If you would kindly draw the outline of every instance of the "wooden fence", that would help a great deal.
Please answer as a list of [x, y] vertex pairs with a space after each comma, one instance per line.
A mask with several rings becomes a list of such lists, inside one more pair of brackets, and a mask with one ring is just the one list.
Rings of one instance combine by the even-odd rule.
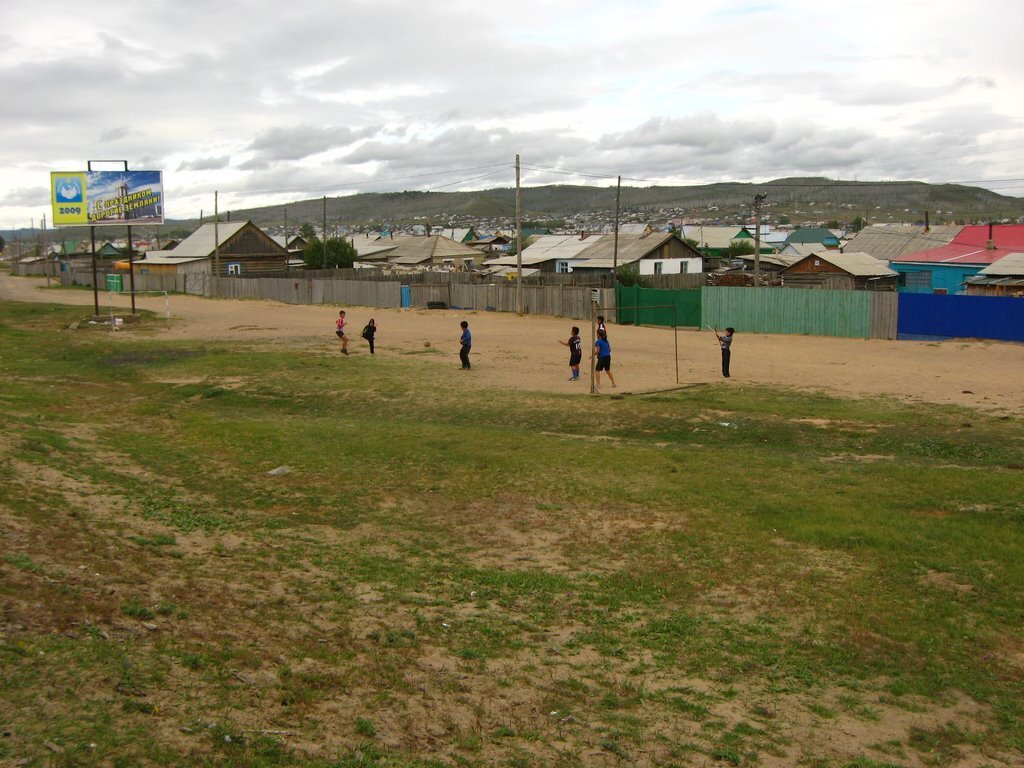
[[[329, 304], [389, 308], [402, 307], [402, 284], [394, 281], [347, 280], [334, 278], [316, 279], [305, 277], [222, 277], [218, 280], [205, 273], [172, 275], [136, 274], [134, 288], [137, 293], [174, 292], [230, 299], [258, 299], [309, 305]], [[429, 302], [442, 302], [448, 307], [483, 311], [518, 312], [517, 285], [504, 281], [492, 284], [469, 284], [454, 282], [409, 285], [410, 307], [426, 308]], [[523, 285], [523, 311], [528, 314], [539, 314], [579, 319], [590, 318], [592, 289], [580, 286], [560, 285], [545, 286]], [[92, 286], [92, 272], [61, 272], [62, 284]], [[614, 290], [598, 289], [600, 306], [614, 306]], [[98, 273], [99, 289], [107, 291], [106, 274]], [[121, 290], [129, 292], [128, 278], [125, 274]]]

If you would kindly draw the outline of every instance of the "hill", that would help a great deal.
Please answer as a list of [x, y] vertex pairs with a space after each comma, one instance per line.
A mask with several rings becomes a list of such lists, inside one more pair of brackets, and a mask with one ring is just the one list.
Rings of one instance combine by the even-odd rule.
[[[927, 211], [932, 223], [977, 223], [1014, 220], [1024, 216], [1024, 199], [1006, 196], [982, 188], [955, 184], [936, 185], [913, 181], [861, 182], [812, 177], [779, 179], [760, 184], [731, 182], [694, 186], [621, 187], [621, 220], [660, 224], [675, 219], [725, 224], [750, 222], [753, 195], [767, 193], [762, 214], [766, 222], [789, 224], [848, 224], [859, 218], [871, 223], [923, 222]], [[354, 231], [425, 224], [445, 226], [510, 227], [515, 223], [515, 188], [494, 188], [485, 190], [456, 192], [407, 191], [327, 197], [327, 228]], [[580, 229], [607, 229], [613, 220], [616, 194], [615, 186], [552, 185], [522, 188], [523, 221], [557, 228]], [[250, 219], [266, 229], [281, 230], [286, 216], [291, 230], [308, 221], [320, 229], [325, 215], [322, 197], [273, 206], [236, 209], [222, 215], [233, 220]], [[185, 236], [196, 228], [198, 220], [169, 220], [160, 233], [163, 237]], [[8, 240], [31, 237], [30, 229], [0, 233]], [[84, 237], [88, 231], [63, 230], [65, 238]]]

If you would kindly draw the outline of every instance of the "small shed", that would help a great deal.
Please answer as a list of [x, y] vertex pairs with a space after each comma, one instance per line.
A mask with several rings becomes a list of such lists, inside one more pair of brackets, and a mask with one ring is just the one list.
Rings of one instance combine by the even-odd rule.
[[897, 287], [898, 273], [867, 253], [844, 253], [837, 251], [823, 250], [800, 259], [780, 272], [784, 287], [813, 288], [839, 290], [895, 291]]
[[1024, 297], [1024, 253], [1015, 252], [1006, 255], [982, 270], [976, 275], [967, 278], [964, 284], [969, 295], [1004, 296]]

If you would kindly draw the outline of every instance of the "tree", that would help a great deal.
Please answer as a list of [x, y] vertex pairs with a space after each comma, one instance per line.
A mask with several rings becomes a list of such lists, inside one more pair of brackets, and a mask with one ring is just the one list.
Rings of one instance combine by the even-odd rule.
[[728, 248], [728, 256], [731, 258], [737, 258], [745, 255], [749, 255], [753, 254], [755, 249], [753, 241], [744, 239], [731, 242]]
[[316, 232], [314, 227], [310, 222], [305, 222], [299, 227], [299, 232], [303, 239], [310, 241], [316, 238]]
[[[326, 243], [327, 259], [326, 268], [351, 268], [358, 254], [354, 247], [349, 241], [342, 239], [328, 239]], [[316, 269], [325, 268], [324, 261], [324, 243], [314, 237], [303, 250], [303, 261], [307, 267]]]
[[826, 224], [826, 228], [836, 230], [840, 229], [843, 227], [837, 219], [831, 219]]
[[857, 216], [853, 221], [851, 227], [852, 231], [858, 232], [862, 229], [867, 225], [867, 221], [862, 217]]
[[617, 283], [624, 286], [644, 285], [644, 281], [640, 274], [639, 267], [633, 264], [629, 264], [618, 267], [616, 278]]
[[4, 250], [5, 245], [5, 241], [3, 237], [1, 235], [0, 238], [0, 251]]

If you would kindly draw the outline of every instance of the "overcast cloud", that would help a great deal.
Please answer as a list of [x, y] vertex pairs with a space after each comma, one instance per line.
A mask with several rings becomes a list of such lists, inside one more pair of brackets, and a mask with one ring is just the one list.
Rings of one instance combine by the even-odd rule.
[[299, 0], [295, 2], [152, 0], [144, 4], [51, 0], [45, 4], [5, 3], [0, 11], [0, 76], [6, 101], [0, 115], [0, 228], [26, 227], [49, 215], [49, 171], [84, 170], [88, 160], [124, 159], [133, 170], [163, 170], [168, 218], [189, 218], [212, 210], [215, 190], [222, 210], [367, 191], [470, 189], [514, 185], [514, 155], [522, 155], [524, 186], [546, 183], [612, 184], [619, 174], [627, 184], [692, 184], [719, 181], [763, 181], [787, 175], [977, 183], [1010, 194], [1024, 194], [1024, 51], [1020, 5], [1010, 0], [903, 0], [731, 2], [560, 0], [444, 0]]

